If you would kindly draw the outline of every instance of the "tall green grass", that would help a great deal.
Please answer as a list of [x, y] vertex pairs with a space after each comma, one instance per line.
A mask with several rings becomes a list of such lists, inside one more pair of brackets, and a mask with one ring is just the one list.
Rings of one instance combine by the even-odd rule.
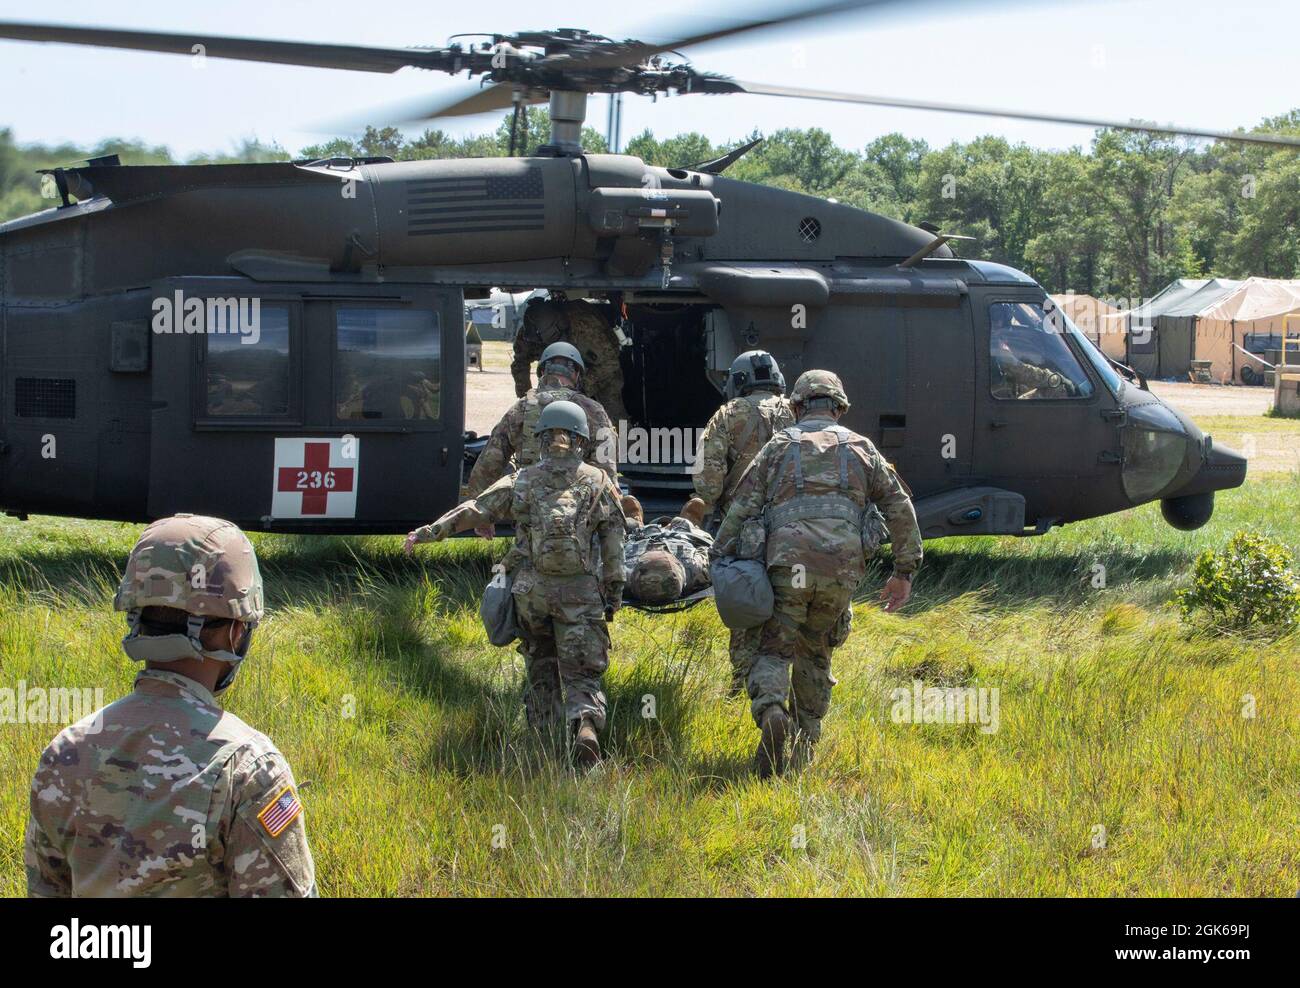
[[[523, 663], [514, 651], [489, 647], [476, 617], [477, 595], [505, 544], [462, 539], [403, 558], [398, 538], [300, 538], [254, 535], [268, 589], [269, 613], [228, 701], [230, 709], [274, 738], [301, 780], [320, 884], [326, 895], [1293, 895], [1300, 881], [1300, 638], [1214, 635], [1183, 626], [1169, 600], [1198, 552], [1246, 526], [1300, 549], [1300, 478], [1272, 477], [1221, 496], [1212, 523], [1194, 533], [1175, 532], [1152, 505], [1029, 539], [959, 539], [930, 543], [914, 599], [900, 616], [882, 614], [869, 599], [884, 573], [878, 563], [855, 610], [854, 634], [834, 658], [837, 684], [817, 762], [801, 774], [762, 784], [749, 771], [756, 735], [744, 700], [727, 700], [726, 634], [711, 605], [658, 617], [624, 610], [614, 629], [606, 767], [578, 778], [529, 739], [519, 698]], [[124, 622], [111, 611], [111, 593], [139, 526], [38, 518], [0, 521], [0, 685], [103, 687], [110, 698], [128, 690], [135, 667], [117, 648]], [[24, 893], [21, 847], [29, 776], [54, 727], [0, 724], [0, 895]], [[1000, 689], [1000, 729], [893, 723], [889, 691], [915, 680]], [[1106, 587], [1092, 586], [1095, 563], [1105, 566]]]

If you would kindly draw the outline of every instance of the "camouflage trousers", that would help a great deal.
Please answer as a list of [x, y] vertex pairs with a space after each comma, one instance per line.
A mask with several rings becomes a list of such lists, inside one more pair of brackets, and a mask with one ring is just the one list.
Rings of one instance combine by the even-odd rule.
[[603, 692], [602, 677], [607, 667], [610, 641], [604, 618], [604, 604], [595, 577], [545, 578], [527, 570], [516, 575], [513, 590], [517, 619], [522, 633], [519, 651], [525, 659], [526, 675], [524, 698], [528, 724], [539, 729], [551, 729], [567, 721], [589, 717], [598, 731], [604, 728], [607, 701]]
[[749, 672], [759, 647], [762, 630], [761, 626], [749, 629], [741, 630], [731, 629], [730, 634], [729, 656], [732, 668], [733, 683], [747, 684]]
[[803, 587], [794, 587], [791, 567], [774, 567], [768, 570], [775, 597], [773, 617], [760, 627], [758, 648], [747, 678], [752, 713], [757, 724], [768, 706], [785, 704], [808, 741], [819, 740], [822, 720], [829, 707], [832, 687], [836, 682], [831, 673], [832, 650], [844, 641], [851, 616], [849, 609], [854, 586], [838, 581], [806, 574]]

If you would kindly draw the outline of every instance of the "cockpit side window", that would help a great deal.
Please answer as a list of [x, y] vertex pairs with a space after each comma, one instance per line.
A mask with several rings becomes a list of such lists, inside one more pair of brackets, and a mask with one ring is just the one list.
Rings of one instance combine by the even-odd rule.
[[1037, 304], [1003, 301], [990, 303], [990, 386], [993, 397], [1012, 400], [1080, 398], [1090, 396], [1094, 389], [1093, 383], [1066, 342], [1058, 325], [1045, 317], [1044, 307]]

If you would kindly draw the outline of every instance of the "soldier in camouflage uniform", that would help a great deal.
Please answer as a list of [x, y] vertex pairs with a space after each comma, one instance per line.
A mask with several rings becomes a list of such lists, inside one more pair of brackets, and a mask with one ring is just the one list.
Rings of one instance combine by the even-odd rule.
[[585, 411], [575, 403], [556, 400], [544, 409], [535, 428], [542, 441], [540, 462], [500, 479], [476, 498], [463, 503], [434, 522], [410, 533], [405, 544], [408, 554], [418, 542], [439, 541], [455, 533], [496, 521], [513, 520], [516, 539], [503, 564], [513, 580], [512, 593], [522, 639], [519, 649], [526, 664], [525, 707], [529, 724], [547, 733], [566, 720], [573, 736], [575, 757], [581, 766], [590, 767], [601, 759], [597, 735], [605, 724], [606, 702], [601, 679], [608, 663], [610, 641], [606, 625], [621, 606], [624, 581], [623, 561], [624, 519], [617, 490], [605, 472], [583, 461], [582, 447], [590, 442]]
[[709, 563], [709, 550], [714, 540], [710, 535], [685, 518], [679, 516], [663, 522], [629, 528], [624, 551], [625, 581], [628, 595], [640, 603], [653, 604], [667, 604], [710, 586]]
[[[554, 401], [569, 401], [581, 407], [586, 415], [589, 434], [594, 439], [585, 444], [585, 461], [604, 470], [612, 483], [617, 481], [617, 439], [605, 410], [596, 401], [577, 391], [584, 372], [584, 361], [577, 349], [566, 342], [556, 342], [547, 347], [538, 361], [538, 387], [529, 391], [510, 408], [494, 428], [488, 441], [476, 461], [467, 483], [467, 496], [474, 499], [509, 471], [511, 459], [518, 469], [536, 463], [541, 455], [536, 425], [544, 408]], [[494, 537], [494, 527], [486, 524], [478, 533], [485, 537]]]
[[1078, 395], [1078, 387], [1065, 376], [1057, 372], [1021, 359], [1011, 344], [1018, 332], [1032, 335], [1040, 331], [1014, 325], [1010, 304], [994, 305], [991, 320], [991, 390], [995, 398], [1029, 398], [1073, 397]]
[[114, 606], [128, 613], [130, 632], [122, 643], [128, 655], [145, 663], [132, 693], [60, 733], [44, 752], [33, 780], [24, 852], [30, 897], [203, 896], [303, 897], [316, 894], [313, 863], [294, 777], [284, 757], [268, 738], [221, 708], [216, 698], [230, 685], [263, 612], [263, 588], [253, 548], [236, 525], [214, 518], [180, 515], [150, 524], [132, 552]]
[[[787, 399], [783, 395], [785, 384], [778, 365], [768, 352], [755, 350], [741, 354], [731, 364], [727, 385], [729, 400], [717, 410], [707, 424], [701, 438], [698, 456], [698, 471], [694, 476], [694, 487], [699, 504], [692, 503], [687, 510], [703, 514], [716, 510], [720, 519], [726, 513], [742, 476], [754, 457], [775, 432], [794, 423], [794, 414]], [[744, 692], [748, 672], [758, 646], [759, 629], [731, 630], [729, 653], [732, 666], [731, 696], [741, 696]]]
[[899, 478], [869, 440], [836, 424], [850, 404], [837, 375], [816, 369], [802, 374], [790, 395], [798, 423], [775, 434], [754, 459], [741, 482], [716, 536], [715, 554], [734, 554], [746, 524], [766, 526], [766, 563], [775, 598], [774, 616], [761, 627], [759, 650], [747, 679], [752, 714], [762, 733], [755, 761], [761, 776], [784, 770], [786, 740], [792, 725], [786, 707], [789, 703], [797, 732], [795, 752], [801, 761], [810, 757], [831, 699], [831, 652], [847, 638], [852, 594], [865, 575], [869, 505], [875, 503], [888, 527], [895, 567], [881, 594], [888, 611], [898, 610], [909, 598], [912, 578], [922, 559], [922, 543], [912, 503]]
[[517, 396], [522, 397], [529, 391], [531, 384], [529, 373], [532, 365], [546, 347], [557, 341], [565, 341], [574, 345], [582, 355], [585, 366], [582, 390], [605, 409], [614, 422], [625, 420], [627, 415], [622, 396], [623, 376], [619, 358], [620, 342], [611, 322], [607, 305], [584, 300], [536, 299], [528, 303], [520, 329], [515, 336], [511, 369]]

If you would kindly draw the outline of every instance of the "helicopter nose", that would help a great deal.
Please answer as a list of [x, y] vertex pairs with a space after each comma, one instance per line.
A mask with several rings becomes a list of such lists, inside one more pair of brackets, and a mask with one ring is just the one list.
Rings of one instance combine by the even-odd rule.
[[1161, 499], [1161, 512], [1166, 521], [1175, 528], [1186, 531], [1196, 529], [1208, 522], [1213, 513], [1215, 492], [1240, 486], [1244, 482], [1247, 466], [1246, 457], [1227, 447], [1215, 446], [1207, 436], [1204, 441], [1210, 447], [1199, 469], [1187, 484]]
[[1248, 465], [1247, 458], [1231, 448], [1214, 443], [1210, 436], [1200, 440], [1209, 448], [1205, 453], [1200, 467], [1184, 485], [1165, 494], [1165, 498], [1180, 498], [1239, 487], [1244, 483]]

